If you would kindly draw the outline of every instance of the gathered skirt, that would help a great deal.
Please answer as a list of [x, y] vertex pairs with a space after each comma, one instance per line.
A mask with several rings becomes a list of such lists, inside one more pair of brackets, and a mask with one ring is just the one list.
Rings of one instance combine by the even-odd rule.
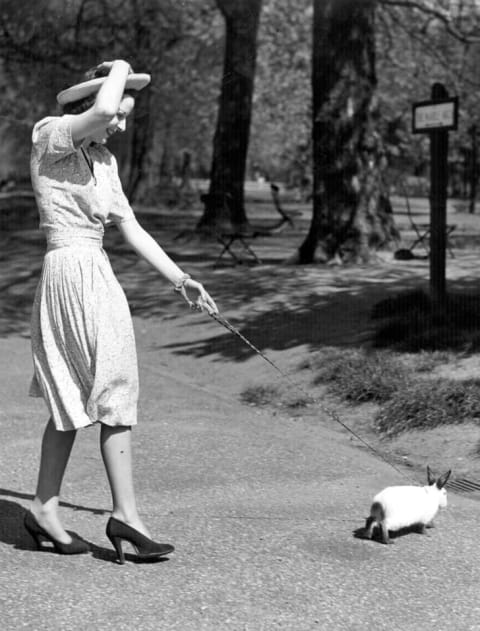
[[34, 301], [31, 323], [31, 334], [34, 374], [30, 388], [30, 395], [44, 398], [56, 428], [62, 431], [77, 429], [99, 422], [112, 426], [131, 426], [137, 423], [138, 379], [137, 358], [132, 321], [126, 297], [115, 276], [104, 250], [96, 245], [75, 245], [71, 247], [60, 247], [47, 252]]

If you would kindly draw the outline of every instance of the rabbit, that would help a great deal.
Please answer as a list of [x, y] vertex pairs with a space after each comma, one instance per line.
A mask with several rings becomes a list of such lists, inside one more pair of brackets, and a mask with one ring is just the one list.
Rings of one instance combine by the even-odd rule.
[[428, 485], [423, 487], [415, 486], [397, 486], [387, 487], [374, 497], [369, 516], [366, 521], [364, 535], [368, 539], [372, 538], [373, 530], [376, 525], [380, 526], [382, 535], [381, 541], [385, 544], [393, 543], [389, 536], [389, 531], [397, 531], [404, 528], [415, 526], [419, 527], [421, 533], [425, 535], [425, 528], [433, 527], [433, 520], [439, 509], [447, 506], [447, 493], [444, 487], [450, 476], [451, 469], [436, 479], [427, 465], [427, 473]]

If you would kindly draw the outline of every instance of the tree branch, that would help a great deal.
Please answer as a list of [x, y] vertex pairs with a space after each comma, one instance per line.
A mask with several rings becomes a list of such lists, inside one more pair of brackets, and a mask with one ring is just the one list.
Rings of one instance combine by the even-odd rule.
[[421, 2], [417, 0], [379, 0], [380, 4], [385, 6], [400, 7], [416, 10], [424, 14], [439, 20], [444, 25], [445, 29], [451, 36], [464, 43], [476, 43], [480, 42], [480, 36], [470, 35], [463, 32], [452, 23], [454, 19], [449, 10], [438, 7], [438, 3], [428, 0]]

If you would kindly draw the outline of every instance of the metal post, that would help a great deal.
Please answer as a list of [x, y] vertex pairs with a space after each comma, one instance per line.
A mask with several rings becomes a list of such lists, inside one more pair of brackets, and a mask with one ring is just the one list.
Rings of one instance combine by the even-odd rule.
[[469, 213], [473, 214], [475, 211], [476, 191], [477, 183], [477, 127], [474, 123], [469, 130], [471, 137], [471, 146], [470, 177], [470, 196]]
[[[437, 129], [430, 132], [431, 183], [430, 190], [430, 225], [431, 231], [430, 254], [430, 292], [433, 303], [438, 306], [444, 305], [446, 297], [446, 212], [448, 169], [448, 130]], [[432, 101], [448, 98], [448, 93], [445, 87], [438, 82], [432, 85]]]

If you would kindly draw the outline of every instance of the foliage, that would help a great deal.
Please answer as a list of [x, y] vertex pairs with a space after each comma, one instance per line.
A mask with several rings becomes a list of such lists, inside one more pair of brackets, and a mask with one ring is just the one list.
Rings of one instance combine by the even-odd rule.
[[377, 15], [377, 55], [378, 93], [380, 104], [382, 133], [386, 142], [391, 166], [397, 171], [419, 175], [424, 175], [428, 164], [428, 138], [424, 135], [412, 135], [411, 130], [411, 106], [415, 101], [429, 100], [432, 84], [437, 81], [443, 83], [451, 95], [458, 95], [460, 102], [459, 131], [450, 135], [451, 148], [450, 157], [452, 162], [463, 161], [471, 143], [470, 126], [478, 120], [477, 92], [479, 85], [476, 69], [480, 52], [480, 16], [478, 4], [470, 2], [451, 2], [447, 0], [434, 3], [422, 0], [415, 2], [404, 2], [392, 0], [380, 0]]
[[[180, 5], [173, 0], [106, 0], [99, 2], [84, 0], [43, 0], [38, 3], [5, 0], [2, 4], [0, 45], [3, 61], [0, 71], [10, 87], [10, 98], [2, 102], [3, 133], [15, 137], [21, 127], [29, 131], [36, 120], [56, 111], [52, 106], [55, 93], [79, 78], [83, 71], [103, 59], [127, 58], [135, 69], [152, 72], [153, 152], [149, 159], [149, 184], [153, 185], [158, 180], [161, 169], [172, 175], [183, 148], [189, 148], [205, 169], [209, 161], [205, 151], [205, 141], [210, 139], [215, 110], [216, 82], [215, 65], [221, 73], [218, 49], [223, 33], [220, 18], [213, 1], [194, 0]], [[28, 169], [29, 141], [23, 143], [23, 170]], [[123, 143], [120, 153], [120, 161], [128, 159], [128, 147]], [[32, 92], [36, 97], [32, 102]]]
[[[413, 354], [410, 357], [416, 373], [429, 373], [438, 366], [453, 361], [453, 353], [446, 351], [420, 351], [419, 353]], [[408, 361], [406, 357], [404, 361]]]
[[[178, 169], [183, 149], [191, 150], [194, 173], [205, 176], [209, 171], [218, 95], [222, 70], [224, 24], [214, 0], [101, 0], [2, 0], [0, 19], [0, 78], [5, 87], [0, 108], [0, 131], [2, 135], [0, 178], [12, 170], [25, 176], [28, 172], [29, 139], [32, 122], [53, 112], [54, 94], [87, 68], [103, 58], [128, 57], [138, 69], [150, 70], [153, 75], [153, 148], [146, 165], [148, 186], [158, 186], [161, 172], [172, 178]], [[377, 92], [380, 116], [378, 123], [387, 146], [389, 161], [398, 170], [422, 173], [427, 165], [428, 142], [425, 137], [410, 134], [411, 103], [429, 97], [431, 82], [439, 80], [461, 99], [459, 132], [450, 135], [452, 159], [462, 159], [471, 143], [469, 128], [478, 122], [479, 11], [477, 2], [378, 0], [376, 35]], [[296, 184], [310, 172], [311, 52], [312, 0], [264, 0], [260, 29], [250, 148], [250, 169]]]
[[[450, 355], [434, 352], [425, 352], [415, 356], [385, 352], [368, 352], [356, 349], [325, 347], [320, 352], [310, 355], [298, 368], [314, 371], [314, 384], [324, 384], [328, 392], [342, 401], [358, 404], [369, 402], [377, 403], [378, 407], [374, 417], [373, 428], [384, 438], [393, 438], [405, 431], [431, 429], [444, 424], [458, 424], [468, 421], [480, 422], [480, 379], [458, 380], [438, 378], [425, 372], [451, 359]], [[249, 387], [242, 394], [242, 400], [252, 405], [280, 407], [285, 397], [280, 386], [262, 385]]]
[[245, 403], [252, 405], [263, 406], [271, 404], [275, 401], [279, 400], [281, 396], [281, 390], [279, 386], [269, 385], [258, 385], [254, 386], [250, 386], [241, 392], [241, 400]]
[[387, 438], [393, 437], [402, 432], [415, 429], [430, 429], [444, 424], [461, 423], [468, 420], [480, 421], [480, 381], [476, 380], [461, 381], [449, 380], [433, 380], [424, 379], [410, 383], [394, 392], [389, 401], [382, 406], [375, 418], [376, 429]]
[[252, 171], [256, 169], [271, 179], [280, 179], [292, 185], [298, 185], [303, 177], [311, 175], [310, 129], [311, 113], [311, 23], [312, 13], [311, 0], [264, 0], [259, 35], [256, 82], [250, 149]]
[[262, 407], [269, 406], [289, 409], [292, 410], [306, 407], [311, 402], [306, 395], [288, 393], [278, 385], [264, 384], [246, 387], [242, 392], [240, 396], [241, 401], [249, 405]]
[[368, 353], [362, 350], [326, 348], [315, 357], [313, 369], [315, 373], [314, 384], [327, 384], [328, 391], [346, 401], [353, 403], [375, 402], [380, 403], [388, 400], [401, 384], [407, 382], [410, 375], [397, 356], [386, 353]]

